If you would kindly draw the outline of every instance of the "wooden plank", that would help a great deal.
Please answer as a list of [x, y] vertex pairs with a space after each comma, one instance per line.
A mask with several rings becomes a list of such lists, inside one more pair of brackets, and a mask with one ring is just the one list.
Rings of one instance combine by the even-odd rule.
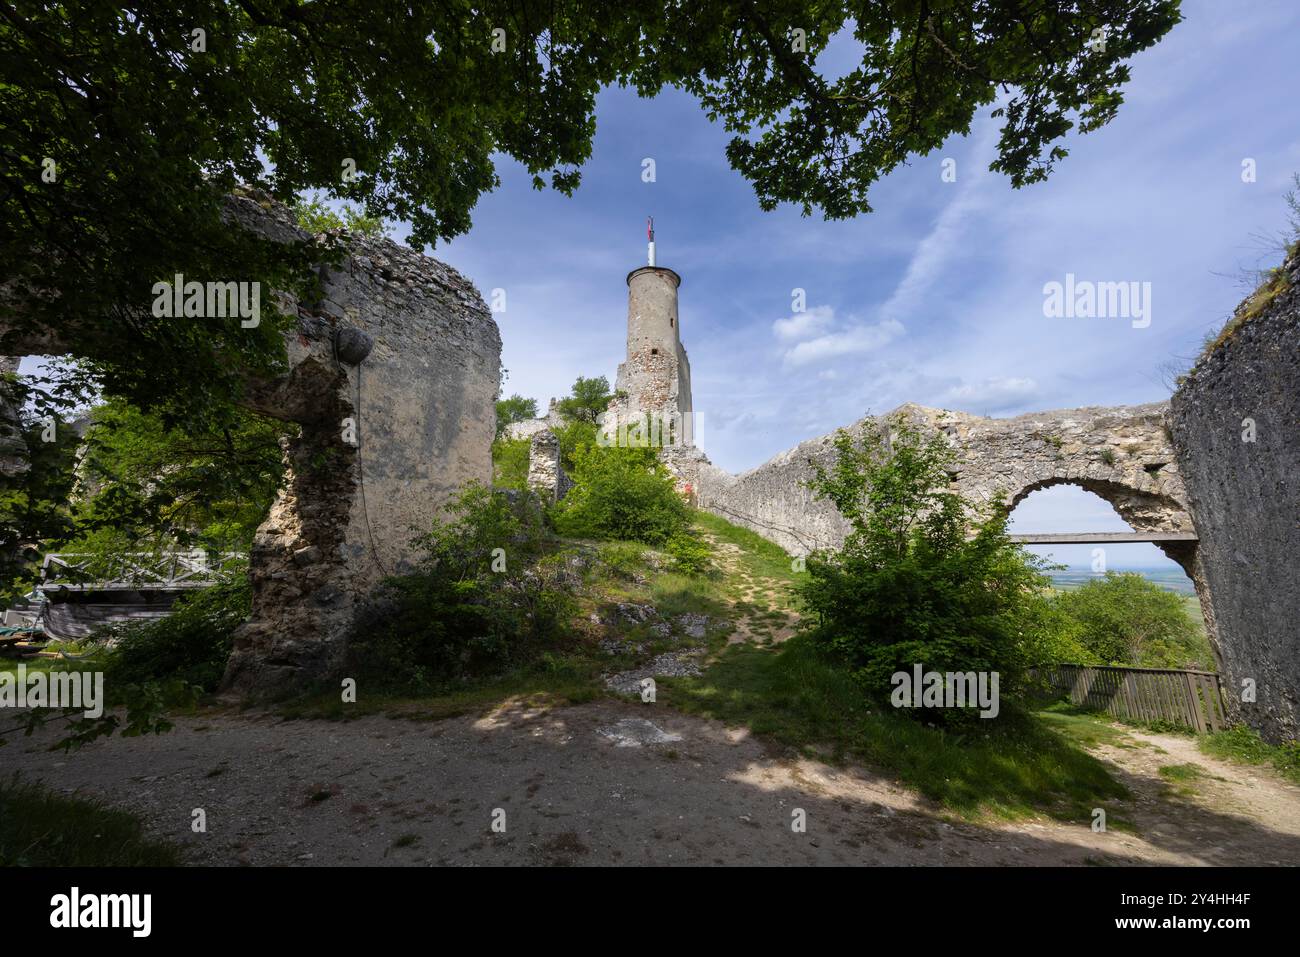
[[1192, 675], [1184, 673], [1183, 678], [1186, 691], [1186, 698], [1191, 725], [1199, 735], [1205, 733], [1206, 727], [1204, 714], [1199, 697], [1198, 690]]
[[1188, 679], [1196, 699], [1199, 720], [1198, 733], [1205, 733], [1214, 729], [1215, 724], [1214, 705], [1210, 693], [1211, 687], [1202, 676], [1188, 674]]
[[1175, 724], [1186, 724], [1181, 709], [1181, 696], [1178, 689], [1168, 674], [1162, 675], [1161, 680], [1166, 696], [1168, 711], [1168, 720]]
[[1217, 675], [1212, 677], [1203, 675], [1200, 679], [1204, 684], [1204, 692], [1211, 731], [1219, 731], [1226, 727], [1226, 717], [1223, 705], [1221, 684]]

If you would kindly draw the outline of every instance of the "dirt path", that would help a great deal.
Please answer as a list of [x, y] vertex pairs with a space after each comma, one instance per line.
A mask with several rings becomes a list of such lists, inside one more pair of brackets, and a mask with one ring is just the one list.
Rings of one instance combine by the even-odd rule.
[[[339, 723], [224, 714], [178, 721], [176, 731], [160, 737], [103, 740], [72, 756], [41, 750], [41, 738], [19, 739], [5, 749], [8, 766], [61, 792], [83, 791], [142, 814], [151, 832], [184, 845], [193, 864], [840, 864], [1015, 865], [1111, 863], [1208, 864], [1300, 864], [1300, 790], [1261, 770], [1237, 768], [1203, 757], [1186, 738], [1136, 734], [1152, 747], [1100, 749], [1137, 796], [1122, 808], [1142, 836], [1048, 821], [982, 826], [953, 821], [903, 788], [861, 768], [840, 769], [774, 752], [747, 733], [648, 704], [607, 700], [554, 709], [511, 702], [486, 715], [430, 722], [374, 717]], [[1157, 769], [1164, 764], [1197, 764], [1206, 770], [1191, 796], [1170, 794]], [[192, 810], [206, 810], [207, 834], [191, 833]], [[791, 830], [796, 808], [806, 812], [806, 833]], [[490, 829], [496, 808], [505, 811], [505, 833]]]
[[742, 551], [737, 545], [723, 541], [708, 533], [703, 533], [703, 537], [713, 546], [716, 558], [727, 580], [733, 583], [737, 597], [728, 601], [732, 631], [728, 638], [728, 644], [747, 642], [762, 643], [780, 643], [795, 633], [799, 619], [798, 613], [790, 609], [782, 609], [780, 599], [784, 584], [774, 579], [751, 574], [741, 559]]

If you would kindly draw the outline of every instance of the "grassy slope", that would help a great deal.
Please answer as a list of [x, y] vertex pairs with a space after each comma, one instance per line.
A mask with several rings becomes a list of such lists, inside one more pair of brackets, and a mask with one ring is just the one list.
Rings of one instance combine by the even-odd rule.
[[1272, 767], [1291, 783], [1300, 784], [1300, 740], [1279, 746], [1265, 743], [1256, 731], [1247, 727], [1240, 726], [1203, 736], [1198, 739], [1198, 748], [1208, 755], [1241, 764]]
[[175, 866], [181, 863], [179, 850], [174, 846], [145, 838], [138, 818], [126, 812], [111, 809], [95, 801], [56, 795], [43, 788], [15, 782], [0, 785], [0, 866]]
[[[357, 704], [342, 705], [336, 691], [281, 706], [284, 717], [348, 719], [378, 712], [422, 721], [483, 712], [511, 695], [556, 703], [579, 703], [607, 696], [601, 675], [628, 668], [665, 650], [700, 643], [680, 638], [656, 639], [642, 626], [624, 625], [626, 636], [643, 646], [641, 656], [611, 655], [596, 644], [602, 632], [590, 624], [590, 615], [619, 602], [653, 603], [663, 617], [695, 612], [731, 623], [709, 637], [709, 666], [699, 678], [661, 678], [658, 701], [681, 711], [747, 727], [778, 744], [831, 761], [855, 760], [914, 788], [957, 815], [1014, 818], [1043, 813], [1070, 821], [1087, 821], [1093, 807], [1127, 793], [1085, 746], [1126, 738], [1103, 720], [1089, 715], [1047, 712], [1007, 714], [992, 727], [957, 736], [888, 709], [871, 709], [854, 683], [799, 636], [778, 642], [798, 619], [793, 588], [798, 576], [787, 553], [753, 533], [709, 514], [698, 514], [697, 526], [716, 546], [718, 573], [705, 577], [690, 577], [663, 570], [664, 557], [634, 543], [589, 543], [598, 559], [590, 570], [570, 643], [545, 653], [537, 663], [506, 676], [461, 684], [447, 692], [419, 698], [367, 695]], [[747, 634], [745, 642], [728, 644], [728, 635]]]

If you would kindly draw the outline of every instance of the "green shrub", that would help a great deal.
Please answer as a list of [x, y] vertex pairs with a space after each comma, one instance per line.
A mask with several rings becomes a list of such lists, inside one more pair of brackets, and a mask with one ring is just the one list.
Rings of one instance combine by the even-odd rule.
[[566, 424], [552, 429], [560, 444], [561, 466], [571, 477], [575, 469], [578, 456], [581, 452], [596, 446], [597, 442], [598, 428], [596, 424], [583, 420], [572, 420]]
[[597, 552], [597, 557], [600, 562], [614, 572], [616, 576], [628, 579], [635, 578], [646, 566], [645, 548], [636, 542], [615, 542], [602, 543]]
[[494, 484], [502, 488], [522, 490], [526, 488], [529, 469], [530, 451], [531, 441], [526, 438], [513, 439], [499, 438], [492, 444], [492, 457], [494, 469]]
[[[1036, 559], [1008, 540], [1006, 511], [997, 500], [981, 512], [947, 487], [953, 452], [940, 435], [926, 439], [900, 419], [893, 422], [890, 435], [869, 423], [857, 443], [844, 431], [835, 436], [835, 461], [828, 469], [814, 463], [814, 478], [808, 483], [818, 497], [829, 499], [849, 522], [852, 529], [840, 553], [815, 552], [807, 560], [807, 577], [797, 586], [806, 607], [814, 642], [846, 663], [870, 695], [888, 696], [892, 675], [922, 665], [927, 672], [998, 672], [1001, 695], [1018, 692], [1029, 658], [1028, 649], [1042, 641], [1039, 631], [1050, 624], [1038, 599], [1048, 583]], [[970, 709], [927, 710], [927, 720], [960, 720], [972, 713]]]
[[714, 571], [713, 552], [708, 543], [698, 536], [685, 532], [677, 532], [668, 539], [665, 549], [672, 558], [672, 570], [684, 574], [694, 576], [706, 575]]
[[1038, 593], [1027, 600], [1024, 610], [1025, 617], [1021, 643], [1027, 665], [1036, 666], [1067, 663], [1071, 664], [1098, 665], [1104, 663], [1081, 642], [1082, 627], [1080, 623], [1065, 612], [1049, 593]]
[[135, 623], [113, 629], [117, 642], [105, 659], [105, 682], [116, 687], [177, 679], [209, 692], [216, 689], [223, 675], [232, 647], [234, 630], [245, 621], [251, 611], [251, 588], [246, 574], [238, 574], [229, 580], [179, 599], [168, 617], [144, 623]]
[[532, 498], [489, 489], [475, 483], [466, 487], [448, 509], [449, 521], [440, 521], [413, 542], [424, 553], [414, 573], [387, 580], [350, 645], [356, 672], [377, 678], [385, 686], [410, 690], [428, 690], [448, 681], [499, 672], [537, 654], [545, 641], [562, 633], [572, 612], [573, 575], [567, 554], [542, 555], [549, 542], [540, 510]]
[[1201, 623], [1190, 614], [1183, 597], [1162, 588], [1137, 573], [1110, 573], [1103, 578], [1090, 580], [1076, 590], [1058, 593], [1053, 603], [1077, 625], [1078, 642], [1101, 662], [1145, 667], [1194, 668], [1212, 669], [1213, 661]]
[[574, 486], [553, 512], [556, 527], [563, 535], [586, 538], [632, 540], [660, 546], [689, 528], [691, 517], [690, 509], [676, 489], [674, 480], [656, 456], [654, 449], [592, 445], [576, 449], [573, 477]]

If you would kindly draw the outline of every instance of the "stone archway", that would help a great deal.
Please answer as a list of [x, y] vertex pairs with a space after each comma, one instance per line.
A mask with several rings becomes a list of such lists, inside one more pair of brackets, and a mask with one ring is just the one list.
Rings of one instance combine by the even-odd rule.
[[[1054, 477], [1037, 481], [1019, 490], [1009, 499], [1007, 511], [1011, 512], [1032, 493], [1062, 486], [1072, 486], [1093, 494], [1110, 505], [1115, 512], [1135, 533], [1152, 532], [1191, 532], [1190, 516], [1183, 504], [1164, 494], [1140, 491], [1115, 481], [1106, 479], [1086, 479]], [[1196, 550], [1196, 541], [1155, 541], [1151, 542], [1170, 559], [1179, 565], [1189, 578], [1194, 578]]]
[[[1170, 436], [1167, 402], [1125, 407], [1090, 407], [1030, 413], [1001, 420], [908, 403], [876, 420], [881, 426], [900, 416], [917, 430], [943, 433], [958, 455], [951, 474], [953, 488], [975, 503], [988, 503], [1001, 496], [1008, 511], [1035, 490], [1066, 484], [1077, 485], [1107, 501], [1136, 533], [1177, 532], [1195, 534], [1192, 514]], [[815, 500], [805, 484], [812, 474], [811, 461], [829, 465], [833, 455], [831, 434], [807, 441], [740, 476], [731, 476], [705, 462], [694, 473], [702, 507], [753, 530], [794, 553], [839, 546], [848, 532], [847, 524], [830, 503]], [[1214, 654], [1221, 659], [1213, 609], [1195, 539], [1156, 543], [1194, 582]], [[847, 428], [850, 433], [860, 433], [866, 419]]]
[[[987, 503], [1000, 494], [1010, 507], [1034, 490], [1058, 484], [1075, 484], [1101, 495], [1137, 532], [1192, 532], [1193, 523], [1165, 421], [1167, 403], [1111, 408], [1092, 407], [1036, 413], [996, 420], [908, 403], [875, 420], [882, 425], [900, 416], [916, 429], [943, 433], [958, 455], [952, 474], [953, 487], [976, 503]], [[817, 547], [834, 548], [841, 544], [848, 528], [830, 504], [815, 500], [805, 484], [812, 474], [810, 462], [831, 463], [833, 434], [805, 442], [736, 477], [703, 462], [694, 476], [702, 507], [748, 526], [795, 553]], [[860, 433], [866, 419], [848, 427], [849, 433]]]

